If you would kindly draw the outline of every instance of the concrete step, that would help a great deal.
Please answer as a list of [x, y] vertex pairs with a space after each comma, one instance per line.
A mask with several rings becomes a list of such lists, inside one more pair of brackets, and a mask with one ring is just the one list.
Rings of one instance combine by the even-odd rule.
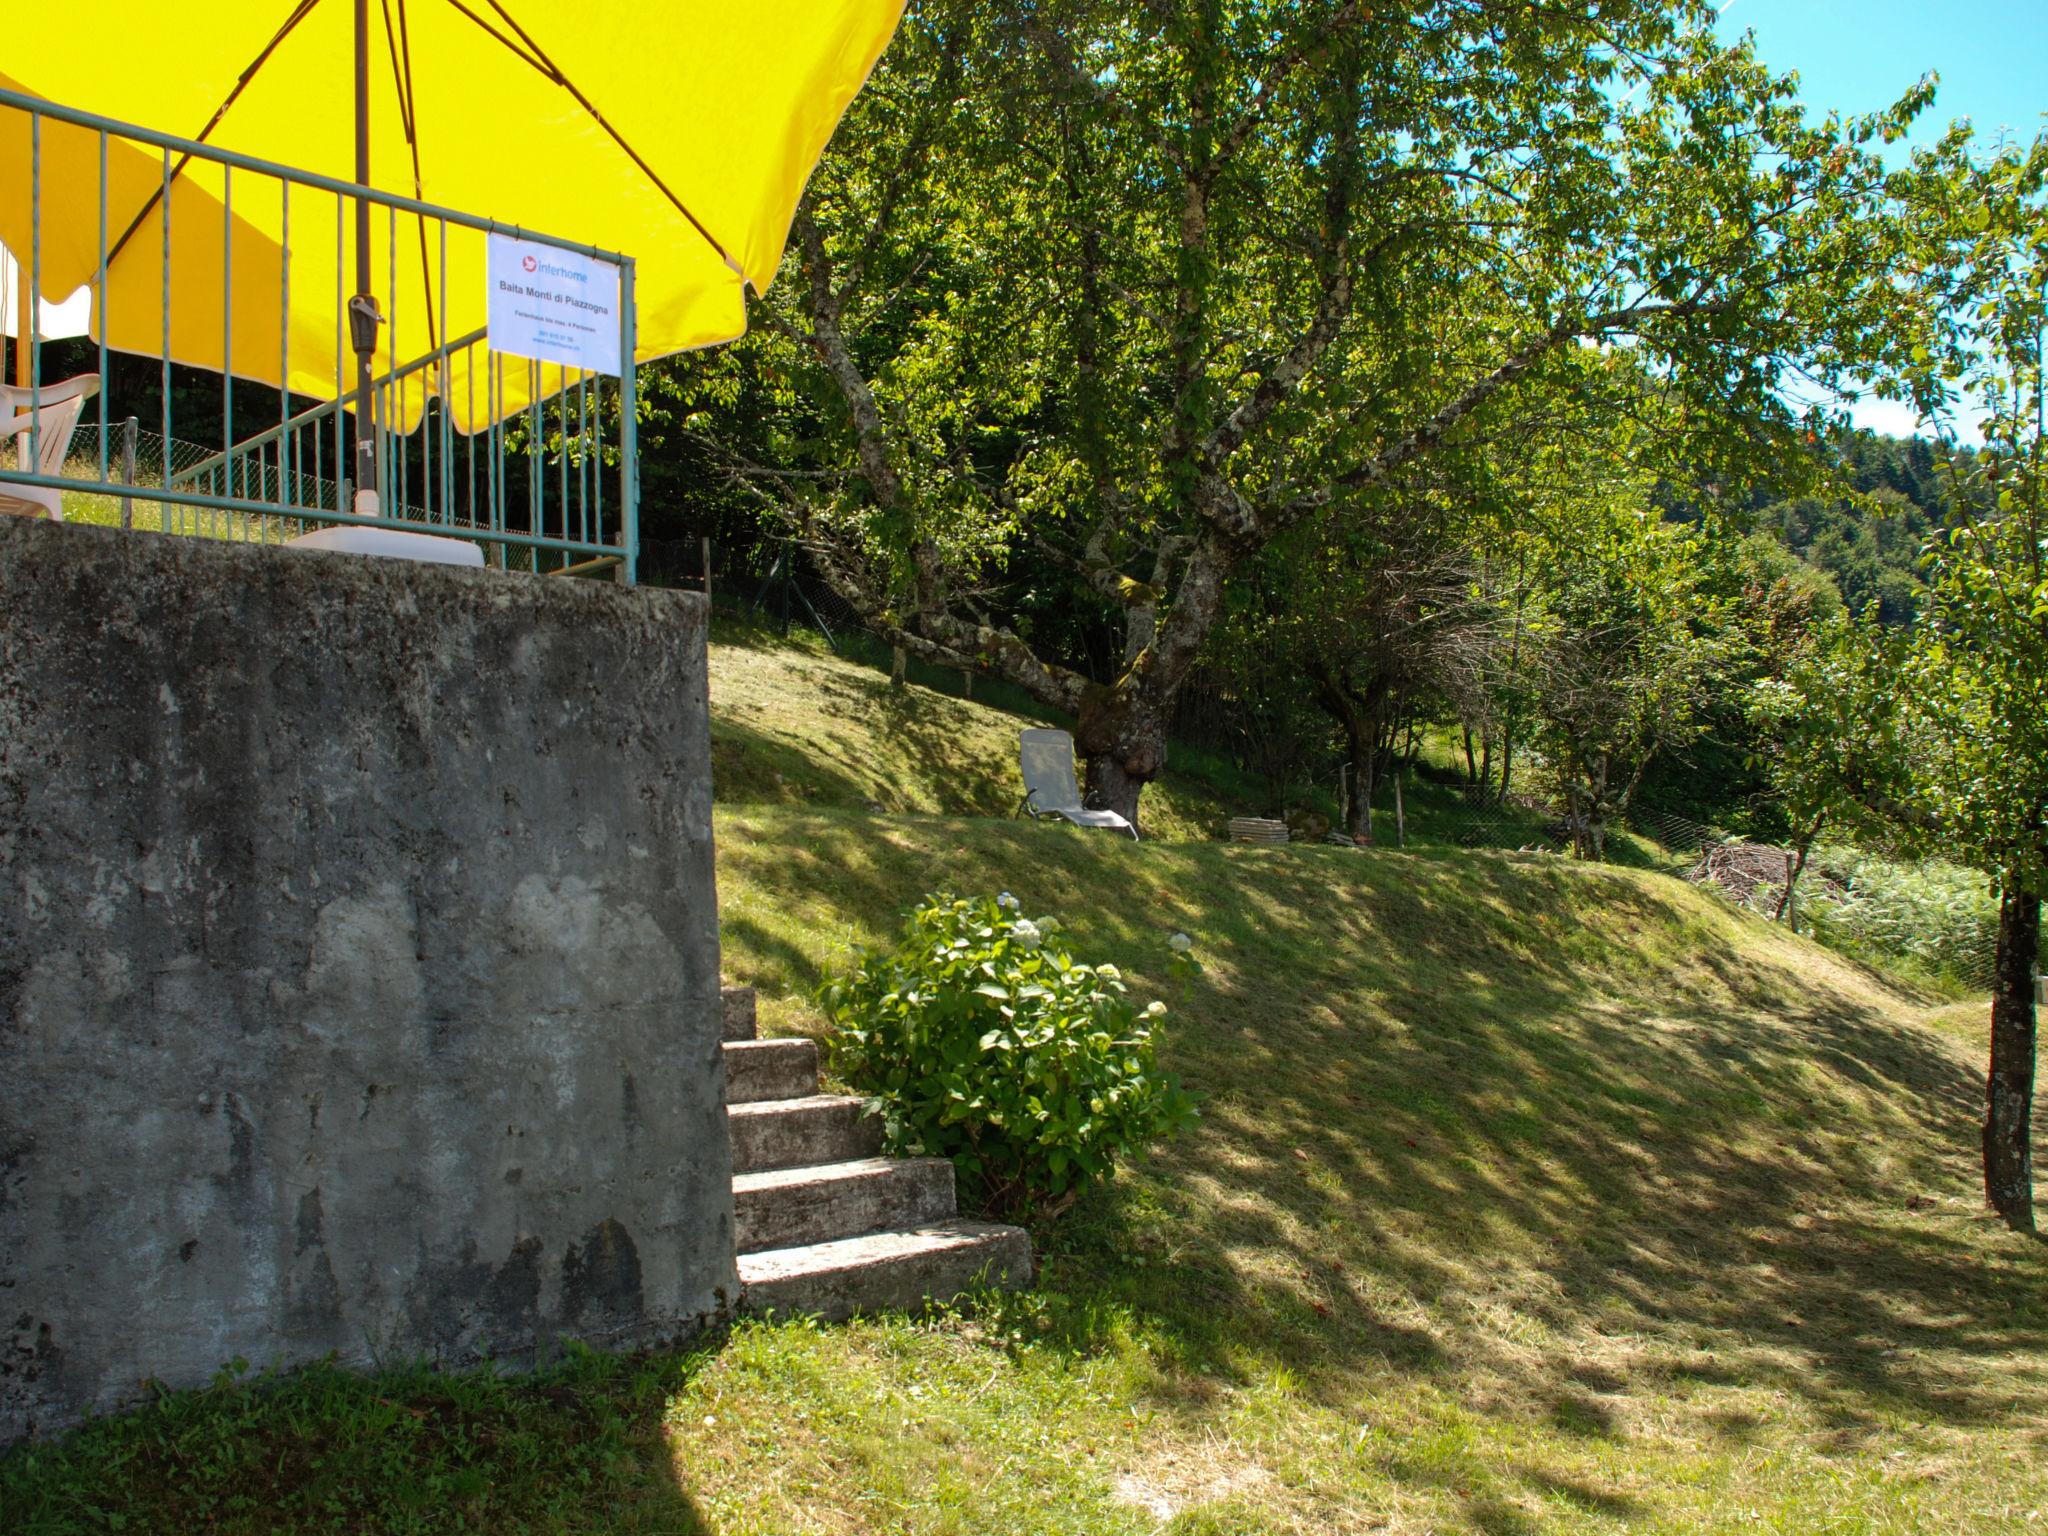
[[723, 1047], [728, 1105], [814, 1096], [818, 1092], [819, 1055], [816, 1043], [808, 1039], [728, 1040]]
[[957, 1214], [953, 1165], [944, 1158], [874, 1158], [803, 1168], [778, 1169], [737, 1175], [733, 1183], [737, 1251], [742, 1254], [830, 1242], [842, 1238], [950, 1220]]
[[881, 1149], [881, 1125], [878, 1118], [863, 1115], [863, 1100], [843, 1095], [812, 1095], [806, 1097], [729, 1105], [728, 1114], [734, 1174], [844, 1162], [872, 1156]]
[[744, 1308], [751, 1311], [814, 1315], [836, 1322], [859, 1312], [916, 1309], [927, 1299], [952, 1300], [977, 1281], [1016, 1290], [1030, 1283], [1032, 1262], [1028, 1237], [1023, 1229], [955, 1219], [914, 1228], [741, 1255], [738, 1261]]
[[726, 1041], [752, 1040], [757, 1036], [757, 990], [750, 986], [721, 986], [722, 1021], [722, 1039]]

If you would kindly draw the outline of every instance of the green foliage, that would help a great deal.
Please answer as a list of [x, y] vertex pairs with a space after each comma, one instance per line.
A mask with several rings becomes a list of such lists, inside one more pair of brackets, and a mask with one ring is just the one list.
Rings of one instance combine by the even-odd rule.
[[103, 1532], [344, 1533], [379, 1532], [399, 1536], [455, 1531], [692, 1532], [700, 1529], [689, 1501], [675, 1486], [660, 1433], [661, 1398], [681, 1380], [673, 1363], [602, 1354], [571, 1343], [566, 1362], [538, 1376], [511, 1380], [490, 1370], [445, 1374], [426, 1365], [394, 1367], [369, 1377], [324, 1361], [289, 1375], [253, 1374], [237, 1359], [204, 1390], [158, 1394], [133, 1413], [93, 1420], [59, 1441], [29, 1441], [0, 1459], [0, 1524], [13, 1536], [69, 1536]]
[[[2029, 146], [2003, 146], [1981, 161], [1969, 157], [1967, 128], [1957, 128], [1939, 151], [1920, 154], [1909, 177], [1923, 314], [1909, 356], [1884, 387], [1911, 398], [1947, 443], [1934, 460], [1947, 485], [1947, 523], [1931, 531], [1921, 558], [1925, 587], [1916, 624], [1905, 635], [1885, 628], [1876, 612], [1835, 631], [1808, 678], [1795, 678], [1772, 707], [1787, 724], [1783, 777], [1787, 793], [1984, 872], [2002, 885], [2039, 892], [2048, 881], [2048, 833], [2040, 788], [2048, 777], [2048, 502], [2044, 495], [2042, 335], [2048, 324], [2048, 134]], [[1953, 448], [1958, 410], [1968, 401], [1984, 446], [1972, 453]]]
[[1949, 499], [1936, 446], [1922, 438], [1894, 439], [1859, 430], [1810, 450], [1825, 490], [1774, 502], [1758, 513], [1758, 523], [1832, 585], [1851, 612], [1862, 615], [1871, 610], [1887, 626], [1907, 625], [1917, 616], [1925, 591], [1920, 558], [1928, 540], [1949, 523]]
[[1981, 162], [1952, 151], [1917, 162], [1919, 217], [1930, 286], [1964, 299], [1943, 309], [1941, 326], [1915, 350], [1903, 381], [1937, 429], [1953, 435], [1959, 402], [1971, 402], [1983, 448], [1944, 456], [1952, 521], [1925, 549], [1926, 616], [1868, 692], [1868, 713], [1889, 726], [1864, 773], [1860, 798], [1922, 844], [1985, 871], [2002, 884], [2039, 893], [2048, 883], [2048, 835], [2040, 786], [2048, 780], [2048, 482], [2042, 426], [2048, 386], [2043, 369], [2043, 334], [2048, 328], [2048, 133], [2029, 146], [2005, 146]]
[[1982, 986], [1987, 978], [1996, 937], [1998, 906], [1982, 873], [1936, 859], [1905, 864], [1849, 847], [1828, 847], [1814, 857], [1819, 871], [1839, 885], [1812, 887], [1800, 910], [1820, 940], [1843, 952], [1879, 963], [1903, 960], [1916, 970], [1966, 986]]
[[1810, 846], [1830, 819], [1852, 819], [1871, 765], [1892, 753], [1892, 710], [1876, 706], [1895, 667], [1900, 639], [1884, 630], [1871, 636], [1844, 615], [1838, 614], [1814, 628], [1807, 645], [1776, 674], [1757, 679], [1748, 699], [1749, 723], [1755, 742], [1755, 762], [1784, 812], [1795, 842]]
[[820, 988], [821, 1006], [838, 1029], [831, 1041], [833, 1065], [849, 1082], [871, 1094], [891, 1153], [949, 1157], [972, 1198], [1002, 1213], [1063, 1206], [1086, 1184], [1146, 1143], [1191, 1121], [1194, 1103], [1156, 1064], [1152, 1029], [1167, 1010], [1156, 1000], [1140, 1013], [1114, 965], [1084, 965], [1054, 939], [1055, 919], [1025, 920], [1008, 893], [976, 902], [931, 895], [907, 919], [904, 947], [893, 957], [861, 953], [853, 969]]
[[1723, 617], [1739, 631], [1720, 662], [1704, 677], [1697, 738], [1657, 757], [1645, 776], [1637, 799], [1646, 808], [1658, 808], [1755, 838], [1803, 837], [1812, 818], [1796, 816], [1780, 793], [1772, 772], [1778, 746], [1777, 721], [1757, 708], [1756, 690], [1794, 673], [1810, 652], [1814, 637], [1841, 608], [1841, 598], [1826, 574], [1799, 560], [1771, 535], [1759, 532], [1735, 541], [1708, 576], [1724, 599]]
[[[1378, 547], [1426, 501], [1453, 525], [1491, 513], [1525, 461], [1561, 432], [1597, 441], [1610, 479], [1675, 462], [1717, 504], [1795, 451], [1788, 384], [1848, 385], [1897, 352], [1901, 231], [1877, 141], [1894, 139], [1932, 94], [1925, 83], [1881, 115], [1817, 121], [1745, 43], [1723, 44], [1694, 0], [1624, 0], [1594, 8], [1513, 8], [1465, 0], [1413, 14], [1243, 1], [1189, 8], [930, 0], [908, 7], [900, 34], [821, 163], [795, 220], [783, 270], [738, 346], [650, 369], [647, 438], [704, 455], [730, 504], [751, 498], [775, 531], [795, 534], [848, 605], [934, 660], [999, 676], [1082, 721], [1083, 755], [1143, 784], [1154, 778], [1174, 697], [1227, 622], [1261, 646], [1321, 635], [1328, 610], [1363, 609], [1364, 650], [1410, 648], [1410, 613], [1468, 639], [1490, 606], [1393, 591], [1421, 553], [1434, 580], [1468, 551]], [[1248, 680], [1262, 769], [1277, 783], [1332, 734], [1304, 706], [1298, 666]], [[1520, 746], [1520, 710], [1469, 697], [1476, 665], [1352, 668], [1361, 694], [1397, 670], [1409, 698], [1456, 691], [1465, 720]], [[1304, 556], [1275, 547], [1293, 537], [1316, 567], [1296, 612], [1254, 589]], [[1407, 707], [1371, 710], [1382, 736]]]
[[1557, 540], [1530, 619], [1535, 745], [1555, 770], [1578, 854], [1602, 857], [1607, 824], [1624, 814], [1653, 758], [1698, 736], [1709, 680], [1730, 668], [1744, 647], [1734, 607], [1708, 577], [1721, 552], [1705, 532], [1662, 521], [1617, 483], [1604, 502], [1589, 501]]

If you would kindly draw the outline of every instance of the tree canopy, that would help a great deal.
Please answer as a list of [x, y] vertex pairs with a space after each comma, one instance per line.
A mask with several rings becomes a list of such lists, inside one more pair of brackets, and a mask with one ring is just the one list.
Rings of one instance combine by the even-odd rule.
[[675, 399], [728, 477], [802, 540], [832, 584], [871, 624], [917, 654], [1003, 677], [1076, 716], [1091, 796], [1128, 814], [1164, 760], [1169, 710], [1255, 558], [1300, 527], [1379, 520], [1434, 485], [1481, 497], [1500, 435], [1526, 433], [1531, 416], [1633, 424], [1718, 498], [1794, 450], [1785, 386], [1798, 378], [1843, 384], [1897, 345], [1900, 239], [1875, 141], [1897, 132], [1927, 96], [1924, 85], [1885, 115], [1809, 124], [1788, 82], [1712, 36], [1704, 6], [1631, 1], [1572, 9], [1454, 0], [1419, 11], [1207, 1], [1180, 6], [918, 4], [799, 210], [786, 275], [763, 303], [754, 342], [674, 372]]

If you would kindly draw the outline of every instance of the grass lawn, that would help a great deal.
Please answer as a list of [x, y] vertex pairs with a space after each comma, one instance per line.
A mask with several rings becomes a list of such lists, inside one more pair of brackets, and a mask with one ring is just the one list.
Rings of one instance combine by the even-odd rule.
[[[920, 686], [892, 688], [884, 671], [833, 654], [822, 641], [801, 631], [778, 641], [721, 620], [714, 630], [711, 676], [714, 777], [719, 801], [1004, 818], [1015, 814], [1022, 793], [1017, 760], [1019, 728], [1037, 722], [1071, 725], [1013, 695], [1003, 702], [1029, 711], [1028, 718]], [[1256, 792], [1235, 773], [1197, 755], [1204, 777], [1174, 771], [1146, 794], [1142, 810], [1145, 835], [1170, 839], [1208, 838]], [[983, 682], [983, 694], [1001, 691]]]
[[[922, 892], [1008, 890], [1068, 923], [1076, 947], [1170, 1004], [1164, 1058], [1206, 1101], [1199, 1127], [1094, 1191], [1040, 1242], [1041, 1288], [949, 1314], [821, 1329], [797, 1321], [745, 1324], [684, 1354], [573, 1360], [542, 1379], [307, 1373], [268, 1391], [228, 1381], [0, 1462], [7, 1530], [1097, 1533], [2037, 1532], [2048, 1518], [2048, 1247], [2009, 1235], [1982, 1211], [1974, 1153], [1984, 1010], [1926, 999], [1650, 869], [1582, 868], [1548, 856], [1146, 842], [1002, 820], [1013, 719], [913, 689], [886, 714], [803, 680], [829, 657], [725, 647], [714, 655], [722, 920], [728, 976], [760, 985], [770, 1033], [816, 1029], [806, 994], [845, 943], [883, 939]], [[1176, 990], [1165, 938], [1193, 934], [1205, 972]], [[1216, 793], [1190, 783], [1181, 813], [1199, 825]], [[888, 791], [901, 812], [850, 810]]]

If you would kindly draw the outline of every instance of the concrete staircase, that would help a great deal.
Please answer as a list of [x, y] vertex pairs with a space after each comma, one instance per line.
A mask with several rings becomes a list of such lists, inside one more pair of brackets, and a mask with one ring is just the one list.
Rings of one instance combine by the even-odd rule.
[[1023, 1229], [959, 1219], [951, 1163], [943, 1159], [881, 1157], [879, 1124], [861, 1114], [858, 1098], [819, 1093], [819, 1055], [814, 1041], [757, 1039], [754, 989], [730, 987], [723, 989], [724, 1058], [734, 1174], [735, 1230], [744, 1309], [843, 1319], [857, 1312], [916, 1309], [926, 1298], [949, 1301], [978, 1280], [1011, 1289], [1028, 1285], [1033, 1270], [1029, 1241]]

